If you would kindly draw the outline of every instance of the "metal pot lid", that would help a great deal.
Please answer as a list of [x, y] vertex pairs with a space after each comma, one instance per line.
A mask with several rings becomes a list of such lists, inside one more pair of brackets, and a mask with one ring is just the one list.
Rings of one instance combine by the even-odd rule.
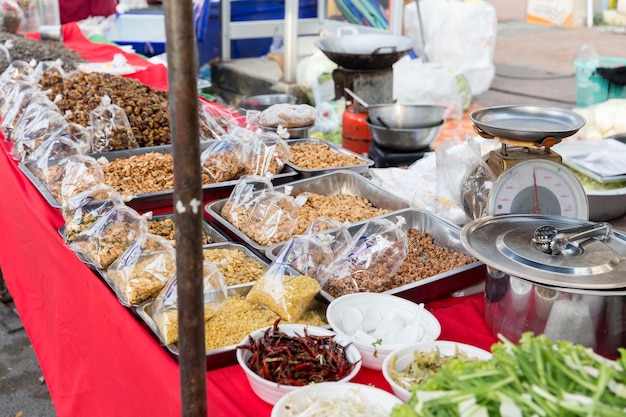
[[461, 242], [469, 253], [487, 265], [503, 272], [543, 285], [573, 289], [596, 290], [613, 290], [626, 288], [626, 235], [616, 231], [607, 223], [598, 223], [556, 216], [518, 214], [512, 215], [489, 216], [468, 223], [461, 230]]

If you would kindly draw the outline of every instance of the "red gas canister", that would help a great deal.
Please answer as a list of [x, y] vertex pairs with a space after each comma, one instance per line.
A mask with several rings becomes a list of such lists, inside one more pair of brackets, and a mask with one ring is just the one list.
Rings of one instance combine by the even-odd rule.
[[368, 155], [370, 145], [373, 139], [370, 129], [366, 122], [369, 113], [359, 113], [354, 111], [353, 105], [349, 105], [343, 113], [342, 120], [342, 147], [365, 156]]

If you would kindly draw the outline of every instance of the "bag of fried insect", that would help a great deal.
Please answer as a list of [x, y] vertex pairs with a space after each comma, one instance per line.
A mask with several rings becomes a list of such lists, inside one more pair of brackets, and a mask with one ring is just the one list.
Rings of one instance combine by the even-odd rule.
[[56, 104], [51, 101], [46, 95], [36, 95], [28, 104], [24, 109], [10, 138], [8, 138], [14, 142], [17, 138], [21, 138], [25, 136], [25, 132], [30, 129], [32, 123], [41, 117], [42, 113], [49, 111], [53, 111], [61, 114]]
[[102, 97], [102, 104], [93, 110], [89, 116], [90, 120], [91, 134], [93, 140], [95, 152], [105, 152], [137, 148], [139, 147], [138, 143], [132, 131], [127, 115], [121, 107], [112, 103], [110, 97], [106, 95]]
[[0, 31], [16, 34], [25, 17], [24, 12], [17, 1], [10, 0], [2, 0], [0, 3]]
[[240, 230], [247, 236], [262, 246], [270, 246], [277, 243], [287, 241], [293, 234], [298, 222], [299, 208], [295, 198], [284, 193], [276, 191], [265, 191], [256, 196], [248, 212], [249, 216]]
[[220, 215], [234, 226], [241, 230], [248, 219], [252, 205], [259, 193], [267, 191], [273, 191], [273, 186], [270, 179], [266, 177], [254, 176], [243, 176], [237, 182], [227, 201], [220, 211]]
[[16, 159], [23, 161], [29, 159], [30, 155], [34, 152], [48, 139], [57, 137], [69, 131], [68, 123], [65, 119], [59, 112], [52, 110], [45, 110], [37, 116], [37, 117], [20, 135], [16, 135], [13, 146], [11, 150], [11, 155]]
[[45, 93], [35, 87], [22, 90], [16, 97], [10, 109], [2, 117], [1, 127], [5, 137], [12, 137], [12, 134], [15, 129], [20, 118], [26, 107], [37, 97], [46, 97]]
[[[30, 80], [29, 75], [24, 75], [20, 72], [16, 72], [15, 78], [9, 78], [4, 81], [3, 80], [1, 92], [5, 94], [0, 100], [0, 115], [6, 115], [14, 105], [20, 93], [28, 89], [34, 89]], [[5, 72], [2, 74], [6, 74], [6, 70]]]
[[63, 62], [60, 58], [53, 61], [40, 61], [35, 68], [31, 77], [31, 79], [37, 83], [40, 89], [44, 92], [52, 94], [49, 90], [51, 87], [55, 86], [59, 83], [61, 83], [66, 76], [65, 70], [63, 68]]
[[232, 129], [236, 128], [239, 124], [233, 115], [228, 109], [212, 105], [201, 100], [198, 101], [199, 122], [199, 137], [201, 141], [219, 140], [229, 132]]
[[119, 206], [124, 205], [123, 199], [117, 192], [117, 191], [108, 185], [101, 183], [93, 186], [67, 199], [62, 203], [61, 212], [63, 218], [65, 222], [64, 231], [64, 239], [67, 244], [71, 243], [75, 237], [92, 224], [99, 218]]
[[210, 144], [208, 148], [203, 151], [201, 155], [202, 177], [203, 184], [213, 184], [237, 179], [244, 174], [245, 170], [244, 160], [245, 150], [249, 143], [249, 137], [243, 132], [250, 132], [245, 129], [239, 128], [233, 132]]
[[106, 272], [106, 279], [113, 288], [121, 303], [126, 306], [137, 305], [147, 300], [154, 299], [174, 276], [176, 271], [176, 265], [175, 250], [169, 241], [159, 236], [148, 233], [144, 239], [135, 240], [121, 256], [109, 266]]
[[[152, 303], [152, 309], [151, 316], [156, 325], [157, 331], [162, 341], [167, 345], [178, 343], [178, 311], [177, 288], [177, 276], [169, 281], [165, 287]], [[215, 315], [219, 310], [227, 301], [227, 287], [223, 276], [215, 264], [209, 261], [203, 261], [203, 268], [204, 321], [205, 322]]]
[[301, 274], [294, 270], [279, 256], [264, 275], [255, 283], [246, 296], [247, 301], [264, 306], [279, 315], [283, 320], [293, 323], [300, 319], [308, 309], [311, 302], [322, 287], [315, 278]]
[[92, 157], [85, 155], [73, 155], [63, 159], [56, 165], [49, 166], [41, 174], [42, 178], [47, 179], [47, 187], [52, 196], [61, 204], [67, 199], [97, 184], [105, 183], [105, 177], [102, 169], [97, 160]]
[[91, 146], [90, 137], [86, 134], [87, 130], [81, 126], [69, 122], [67, 131], [62, 131], [57, 135], [51, 136], [29, 155], [23, 159], [24, 163], [33, 162], [36, 171], [41, 172], [46, 171], [48, 167], [53, 166], [64, 158], [75, 155], [87, 154]]
[[255, 135], [254, 139], [247, 149], [245, 158], [246, 174], [252, 175], [271, 176], [278, 174], [282, 171], [284, 166], [289, 161], [289, 147], [285, 141], [276, 133], [258, 131]]
[[305, 231], [303, 235], [312, 236], [325, 241], [329, 244], [333, 252], [333, 256], [336, 256], [342, 253], [350, 244], [352, 237], [348, 229], [350, 223], [346, 222], [342, 223], [334, 219], [326, 217], [318, 217], [313, 219]]
[[324, 289], [334, 297], [357, 292], [383, 292], [388, 288], [393, 276], [406, 258], [408, 249], [408, 240], [407, 235], [403, 228], [406, 222], [403, 217], [398, 216], [396, 224], [388, 219], [373, 219], [364, 224], [353, 237], [350, 247], [337, 257], [332, 267], [332, 275], [325, 284]]
[[72, 250], [85, 262], [100, 270], [104, 271], [114, 262], [138, 239], [142, 245], [147, 233], [147, 220], [131, 208], [124, 205], [116, 205], [113, 209], [106, 212], [96, 219], [92, 224], [77, 235], [69, 245]]

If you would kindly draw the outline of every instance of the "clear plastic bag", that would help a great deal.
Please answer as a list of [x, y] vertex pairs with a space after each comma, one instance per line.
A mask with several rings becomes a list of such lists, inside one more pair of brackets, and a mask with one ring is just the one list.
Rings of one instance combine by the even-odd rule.
[[154, 299], [163, 289], [167, 283], [175, 276], [176, 266], [175, 249], [166, 239], [152, 234], [147, 234], [145, 239], [134, 241], [130, 246], [107, 270], [106, 279], [114, 289], [121, 303], [126, 306], [136, 305], [147, 300]]
[[332, 267], [332, 275], [327, 281], [324, 288], [328, 293], [335, 297], [356, 292], [382, 292], [405, 259], [408, 251], [408, 238], [402, 227], [405, 221], [403, 217], [398, 217], [397, 224], [388, 219], [374, 219], [369, 221], [354, 235], [350, 247], [337, 257]]
[[124, 205], [116, 205], [113, 209], [108, 211], [99, 217], [88, 227], [76, 236], [69, 246], [74, 251], [86, 262], [101, 270], [105, 270], [116, 260], [136, 241], [143, 245], [147, 231], [147, 220], [132, 209]]
[[34, 171], [37, 173], [42, 173], [47, 172], [48, 168], [64, 158], [74, 155], [82, 155], [83, 153], [81, 149], [76, 143], [66, 136], [60, 135], [61, 136], [52, 137], [45, 141], [45, 142], [29, 155], [23, 159], [23, 162], [34, 162]]
[[93, 139], [93, 147], [95, 152], [105, 152], [128, 149], [138, 148], [139, 145], [133, 133], [127, 116], [122, 108], [112, 103], [109, 95], [102, 97], [102, 104], [92, 111], [89, 116], [90, 117], [91, 135]]
[[472, 137], [466, 134], [466, 142], [469, 149], [468, 156], [467, 167], [462, 181], [460, 185], [460, 195], [463, 203], [463, 207], [467, 217], [474, 220], [488, 215], [488, 204], [490, 192], [497, 177], [482, 157], [480, 146]]
[[52, 138], [56, 138], [68, 132], [68, 124], [61, 114], [55, 111], [47, 110], [40, 114], [24, 131], [20, 136], [16, 136], [14, 144], [11, 151], [13, 157], [22, 161], [29, 159], [30, 155], [34, 152], [46, 141]]
[[[154, 321], [161, 338], [166, 345], [174, 344], [178, 342], [178, 311], [177, 288], [177, 277], [173, 277], [168, 283], [155, 300], [152, 305], [152, 318]], [[204, 321], [208, 320], [219, 311], [219, 309], [227, 302], [227, 287], [223, 276], [215, 264], [208, 261], [204, 261], [203, 266], [204, 270], [203, 279], [204, 311]]]
[[342, 223], [334, 219], [326, 217], [316, 217], [309, 225], [303, 235], [312, 236], [327, 242], [330, 246], [335, 256], [344, 252], [346, 248], [351, 244], [352, 237], [348, 229], [349, 223]]
[[[33, 66], [29, 63], [25, 61], [21, 60], [14, 60], [2, 73], [0, 76], [0, 83], [4, 84], [5, 82], [10, 81], [29, 81], [32, 74], [34, 70]], [[13, 45], [4, 44], [5, 48], [9, 48]]]
[[253, 285], [246, 297], [247, 301], [264, 306], [276, 313], [283, 319], [289, 322], [295, 322], [301, 318], [303, 314], [307, 311], [311, 302], [320, 289], [320, 285], [317, 280], [309, 276], [303, 275], [291, 275], [292, 271], [289, 266], [283, 263], [274, 263], [262, 277]]
[[53, 111], [60, 114], [58, 107], [45, 95], [36, 95], [28, 104], [17, 121], [16, 126], [10, 139], [11, 140], [16, 140], [16, 138], [23, 137], [26, 131], [30, 129], [35, 120], [39, 119], [42, 113], [49, 111]]
[[53, 85], [61, 81], [65, 78], [66, 74], [63, 68], [63, 61], [60, 59], [52, 61], [40, 61], [35, 68], [31, 77], [36, 84], [40, 87], [42, 91], [47, 90], [50, 85]]
[[259, 194], [250, 208], [248, 217], [241, 230], [250, 238], [261, 245], [267, 246], [288, 240], [293, 234], [298, 221], [299, 209], [295, 199], [292, 197], [276, 191], [270, 191]]
[[268, 176], [275, 175], [281, 172], [285, 164], [289, 159], [289, 147], [285, 141], [279, 136], [272, 132], [262, 132], [257, 135], [255, 139], [246, 149], [245, 164], [246, 168], [245, 173], [249, 175], [255, 175]]
[[5, 117], [13, 107], [19, 96], [23, 91], [33, 89], [32, 85], [29, 80], [20, 78], [15, 79], [10, 79], [3, 83], [1, 92], [2, 96], [0, 99], [0, 116]]
[[220, 140], [213, 143], [201, 154], [201, 160], [203, 183], [206, 184], [218, 183], [226, 181], [238, 179], [244, 172], [244, 156], [247, 143], [247, 139], [238, 135], [227, 135]]
[[55, 199], [61, 203], [79, 193], [98, 184], [105, 183], [105, 179], [103, 171], [97, 160], [91, 157], [84, 155], [73, 155], [63, 160], [57, 165], [49, 167], [42, 174], [43, 178], [47, 178], [47, 188]]
[[289, 266], [299, 273], [316, 279], [322, 287], [328, 278], [331, 270], [331, 266], [334, 260], [334, 254], [331, 245], [331, 241], [320, 236], [306, 235], [295, 235], [284, 245], [281, 251], [273, 263]]
[[4, 32], [15, 34], [18, 30], [24, 19], [24, 13], [17, 1], [7, 0], [2, 0], [0, 3], [0, 30]]
[[230, 122], [229, 123], [230, 116], [226, 110], [220, 111], [214, 107], [210, 107], [200, 99], [199, 102], [198, 108], [199, 116], [199, 137], [201, 141], [219, 140], [228, 133]]
[[71, 243], [77, 235], [94, 223], [97, 219], [119, 206], [124, 205], [122, 197], [111, 187], [103, 183], [93, 186], [65, 200], [62, 205], [61, 210], [61, 214], [65, 222], [65, 229], [64, 238], [67, 243]]
[[44, 97], [44, 94], [39, 90], [35, 88], [28, 88], [21, 91], [16, 97], [10, 109], [3, 115], [1, 125], [2, 130], [6, 138], [11, 138], [14, 130], [20, 117], [25, 109], [32, 100], [37, 97]]
[[256, 198], [255, 192], [273, 191], [273, 186], [270, 180], [266, 177], [252, 176], [243, 176], [237, 183], [230, 195], [228, 200], [224, 205], [220, 213], [225, 219], [239, 229], [243, 228], [249, 217], [249, 212]]

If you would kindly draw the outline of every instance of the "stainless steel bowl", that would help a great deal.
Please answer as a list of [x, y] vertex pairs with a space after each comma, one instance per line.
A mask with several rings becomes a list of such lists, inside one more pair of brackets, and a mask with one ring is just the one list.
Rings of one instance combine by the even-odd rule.
[[281, 103], [296, 104], [296, 97], [289, 94], [264, 94], [262, 95], [257, 95], [243, 98], [241, 103], [241, 107], [245, 109], [262, 111], [274, 104], [283, 104]]
[[432, 126], [438, 124], [443, 118], [445, 107], [438, 105], [413, 105], [389, 103], [391, 104], [374, 104], [368, 106], [368, 114], [373, 124], [390, 127], [391, 128], [405, 129]]
[[[287, 132], [289, 133], [289, 139], [302, 139], [309, 138], [311, 134], [311, 130], [314, 125], [307, 125], [309, 126], [287, 128]], [[277, 127], [273, 127], [261, 125], [259, 125], [263, 131], [272, 132], [277, 132]]]
[[417, 127], [409, 125], [404, 125], [401, 127], [385, 127], [379, 124], [373, 123], [370, 116], [366, 120], [372, 134], [374, 142], [385, 148], [402, 151], [413, 151], [426, 148], [433, 142], [438, 135], [444, 123], [442, 119], [438, 122], [425, 127]]

